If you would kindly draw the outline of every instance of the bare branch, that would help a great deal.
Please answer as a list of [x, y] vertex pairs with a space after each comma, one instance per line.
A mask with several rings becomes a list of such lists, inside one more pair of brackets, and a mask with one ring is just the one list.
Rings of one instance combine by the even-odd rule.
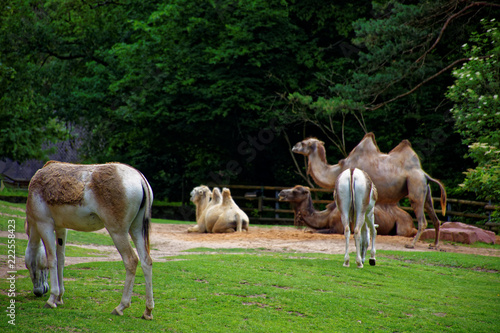
[[423, 55], [416, 60], [415, 63], [417, 63], [425, 59], [425, 58], [437, 45], [440, 41], [446, 29], [451, 21], [455, 19], [464, 15], [468, 14], [467, 11], [471, 8], [477, 6], [479, 6], [500, 7], [500, 5], [487, 2], [474, 2], [461, 9], [460, 11], [454, 14], [449, 17], [448, 18], [441, 29], [441, 30], [436, 40], [432, 46], [426, 51], [425, 51]]
[[[394, 101], [404, 97], [414, 92], [420, 88], [422, 86], [433, 79], [462, 62], [468, 61], [470, 59], [468, 58], [462, 58], [455, 61], [438, 72], [431, 76], [427, 78], [417, 85], [410, 90], [391, 99], [382, 103], [380, 103], [372, 107], [367, 107], [366, 110], [370, 110], [371, 111], [376, 110]], [[478, 57], [478, 59], [484, 59], [492, 57], [490, 56], [485, 56], [481, 57]]]

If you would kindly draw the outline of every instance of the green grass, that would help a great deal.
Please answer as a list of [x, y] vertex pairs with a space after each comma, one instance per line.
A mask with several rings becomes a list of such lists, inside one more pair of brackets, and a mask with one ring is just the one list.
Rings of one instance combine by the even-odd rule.
[[[231, 250], [232, 254], [193, 254], [170, 258], [175, 260], [154, 263], [153, 278], [155, 298], [154, 321], [148, 322], [139, 319], [144, 309], [144, 279], [139, 268], [131, 308], [127, 309], [123, 317], [114, 317], [110, 313], [120, 300], [125, 275], [122, 262], [89, 263], [70, 266], [65, 269], [66, 286], [65, 304], [57, 309], [43, 309], [47, 297], [37, 298], [30, 293], [31, 283], [26, 271], [19, 272], [16, 282], [16, 330], [23, 332], [55, 331], [88, 332], [166, 332], [343, 332], [364, 331], [387, 332], [492, 332], [500, 330], [500, 258], [436, 252], [393, 252], [379, 251], [377, 266], [360, 269], [342, 267], [342, 255], [307, 254], [237, 253]], [[7, 304], [8, 298], [3, 292], [0, 296], [1, 304]], [[8, 325], [5, 316], [0, 322], [0, 330]], [[9, 288], [4, 279], [0, 284], [3, 291]]]
[[[103, 252], [95, 249], [91, 249], [85, 248], [69, 245], [67, 244], [65, 253], [67, 257], [98, 257], [107, 254]], [[21, 239], [16, 239], [15, 242], [16, 257], [24, 257], [28, 241]], [[7, 255], [7, 251], [8, 237], [0, 237], [0, 255]]]

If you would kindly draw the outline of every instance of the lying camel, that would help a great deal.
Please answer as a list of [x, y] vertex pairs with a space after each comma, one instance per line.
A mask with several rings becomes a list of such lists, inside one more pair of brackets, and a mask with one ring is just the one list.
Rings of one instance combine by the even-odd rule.
[[343, 233], [343, 228], [339, 212], [336, 208], [335, 202], [330, 204], [322, 211], [315, 211], [309, 188], [298, 185], [293, 188], [284, 190], [279, 193], [279, 201], [290, 202], [293, 210], [294, 210], [294, 224], [299, 226], [304, 225], [313, 229], [320, 233]]
[[228, 189], [224, 189], [222, 195], [218, 188], [214, 188], [212, 193], [207, 186], [202, 185], [193, 189], [191, 193], [191, 201], [196, 205], [196, 217], [197, 225], [188, 229], [188, 232], [211, 233], [233, 232], [237, 231], [241, 232], [243, 228], [248, 231], [249, 220], [247, 216], [236, 204], [232, 198]]
[[[334, 202], [330, 203], [324, 211], [318, 211], [314, 209], [313, 203], [309, 188], [298, 185], [293, 188], [284, 190], [279, 193], [279, 200], [291, 203], [295, 215], [294, 220], [294, 225], [304, 225], [314, 230], [319, 233], [333, 233], [342, 234], [344, 231], [341, 219], [341, 215]], [[413, 237], [417, 232], [413, 225], [413, 221], [410, 215], [399, 207], [395, 205], [377, 204], [374, 211], [375, 219], [375, 223], [379, 225], [377, 232], [380, 235], [396, 235], [408, 237]]]
[[388, 154], [381, 153], [376, 143], [374, 133], [367, 133], [362, 140], [351, 152], [347, 158], [334, 165], [328, 165], [326, 158], [324, 143], [314, 138], [310, 138], [298, 143], [293, 147], [292, 151], [309, 157], [308, 171], [319, 186], [326, 188], [334, 188], [336, 179], [342, 171], [352, 168], [358, 168], [363, 170], [369, 175], [379, 192], [379, 199], [377, 204], [396, 204], [403, 198], [407, 196], [418, 220], [418, 231], [411, 245], [406, 247], [413, 248], [427, 225], [424, 209], [433, 221], [436, 230], [435, 247], [438, 248], [440, 222], [436, 215], [433, 206], [429, 181], [435, 182], [441, 189], [441, 205], [444, 216], [446, 211], [446, 192], [444, 187], [438, 180], [434, 179], [422, 170], [419, 158], [413, 150], [409, 141], [405, 139]]
[[373, 267], [376, 263], [375, 257], [376, 251], [375, 246], [377, 233], [374, 221], [374, 207], [378, 197], [377, 190], [367, 173], [357, 168], [351, 168], [342, 172], [336, 181], [334, 195], [337, 206], [341, 214], [341, 218], [344, 229], [344, 233], [346, 244], [344, 262], [343, 266], [349, 267], [349, 240], [352, 229], [354, 236], [356, 250], [356, 261], [358, 268], [363, 268], [366, 254], [371, 238], [371, 256], [369, 262]]
[[195, 204], [196, 210], [196, 219], [197, 225], [193, 227], [188, 228], [189, 233], [193, 232], [197, 232], [204, 233], [206, 229], [204, 221], [204, 215], [208, 207], [212, 201], [212, 193], [208, 187], [204, 185], [199, 186], [194, 188], [191, 192], [191, 196], [190, 200]]
[[[249, 220], [248, 216], [237, 205], [232, 198], [229, 188], [224, 188], [222, 192], [222, 198], [221, 202], [207, 209], [205, 216], [205, 223], [207, 232], [220, 233], [241, 232], [244, 228], [248, 233]], [[219, 200], [215, 198], [216, 192], [214, 188], [214, 200]]]

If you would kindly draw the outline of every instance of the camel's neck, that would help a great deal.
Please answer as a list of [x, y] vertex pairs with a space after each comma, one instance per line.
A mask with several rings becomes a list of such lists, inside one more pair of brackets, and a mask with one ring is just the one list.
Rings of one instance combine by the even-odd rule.
[[205, 210], [208, 205], [209, 201], [209, 199], [208, 197], [203, 200], [197, 205], [196, 206], [196, 221], [200, 221], [200, 218], [202, 214]]
[[320, 212], [316, 211], [313, 205], [312, 199], [310, 196], [308, 199], [294, 205], [295, 219], [300, 221], [296, 221], [298, 225], [304, 224], [309, 227], [315, 229], [323, 229], [328, 228], [328, 221], [326, 218], [322, 218]]
[[338, 176], [342, 172], [341, 168], [338, 164], [332, 165], [328, 165], [327, 162], [320, 157], [317, 150], [314, 153], [309, 155], [309, 167], [308, 171], [314, 180], [316, 184], [324, 188], [334, 188], [335, 182]]

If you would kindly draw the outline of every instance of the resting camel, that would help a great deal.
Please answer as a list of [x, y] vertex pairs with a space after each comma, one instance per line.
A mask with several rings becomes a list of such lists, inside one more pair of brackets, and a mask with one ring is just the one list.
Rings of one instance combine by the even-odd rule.
[[313, 203], [309, 188], [298, 185], [293, 188], [280, 191], [279, 196], [279, 201], [290, 202], [294, 211], [294, 225], [305, 225], [315, 230], [320, 233], [343, 233], [343, 228], [338, 211], [334, 203], [329, 204], [324, 211], [318, 211], [314, 209]]
[[346, 243], [344, 262], [343, 267], [349, 267], [349, 241], [351, 229], [353, 229], [356, 248], [356, 261], [358, 268], [363, 268], [366, 254], [370, 241], [371, 235], [371, 257], [369, 261], [370, 265], [374, 266], [376, 262], [375, 256], [376, 252], [375, 245], [375, 241], [377, 233], [374, 221], [374, 207], [378, 197], [376, 188], [368, 175], [362, 170], [355, 168], [351, 168], [342, 172], [336, 181], [335, 186], [334, 198], [341, 215]]
[[149, 237], [153, 192], [145, 177], [137, 170], [127, 165], [117, 163], [90, 165], [80, 165], [50, 161], [34, 175], [30, 182], [26, 210], [26, 229], [29, 239], [25, 256], [25, 263], [30, 275], [34, 287], [33, 291], [36, 296], [41, 296], [48, 291], [47, 275], [50, 271], [50, 296], [45, 305], [46, 308], [55, 308], [63, 303], [64, 286], [63, 275], [67, 229], [89, 232], [106, 228], [122, 258], [126, 269], [125, 284], [121, 302], [111, 313], [123, 316], [123, 310], [130, 306], [138, 258], [129, 242], [129, 234], [137, 249], [145, 279], [146, 297], [146, 308], [142, 317], [146, 319], [152, 319], [152, 312], [154, 305], [152, 283], [152, 260], [150, 256]]
[[[344, 229], [342, 224], [340, 212], [334, 202], [328, 205], [324, 211], [315, 211], [309, 188], [298, 185], [293, 188], [284, 190], [279, 193], [279, 201], [291, 202], [294, 213], [295, 225], [305, 225], [319, 233], [343, 233]], [[376, 232], [380, 235], [397, 235], [409, 237], [413, 237], [417, 232], [413, 225], [413, 221], [410, 215], [397, 206], [393, 205], [377, 204], [374, 209], [375, 223], [379, 226]]]
[[308, 171], [319, 186], [326, 188], [334, 188], [336, 179], [342, 171], [355, 167], [364, 170], [370, 177], [378, 190], [379, 196], [377, 204], [396, 204], [407, 195], [418, 221], [418, 231], [411, 245], [406, 247], [413, 248], [427, 225], [424, 210], [431, 217], [436, 230], [435, 247], [438, 248], [440, 223], [435, 212], [433, 206], [429, 181], [435, 182], [441, 189], [441, 205], [444, 216], [446, 211], [446, 192], [443, 185], [437, 180], [432, 178], [422, 170], [419, 158], [413, 150], [409, 141], [405, 139], [388, 154], [381, 153], [376, 143], [374, 133], [367, 133], [360, 143], [354, 148], [346, 159], [340, 160], [336, 165], [328, 165], [325, 152], [324, 143], [314, 138], [309, 138], [298, 143], [293, 147], [292, 151], [309, 157]]
[[[228, 233], [237, 231], [240, 232], [244, 229], [248, 232], [249, 221], [248, 217], [237, 205], [232, 198], [229, 188], [224, 188], [222, 192], [222, 199], [220, 204], [215, 204], [207, 209], [205, 216], [205, 223], [207, 232], [216, 233]], [[213, 190], [213, 200], [219, 200], [218, 188]]]
[[206, 230], [205, 222], [204, 222], [206, 210], [213, 202], [212, 197], [212, 193], [208, 187], [204, 185], [199, 186], [194, 188], [191, 192], [191, 196], [190, 200], [195, 204], [196, 208], [196, 219], [197, 225], [188, 229], [188, 232], [195, 232], [204, 233]]

